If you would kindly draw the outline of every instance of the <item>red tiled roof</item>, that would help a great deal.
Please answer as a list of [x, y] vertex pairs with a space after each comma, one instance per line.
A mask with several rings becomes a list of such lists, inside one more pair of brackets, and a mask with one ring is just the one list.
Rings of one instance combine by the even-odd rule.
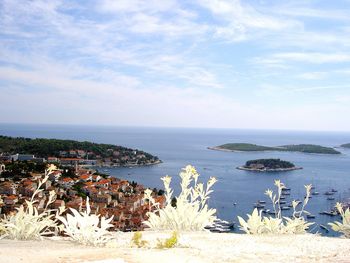
[[79, 179], [81, 179], [85, 180], [90, 178], [90, 175], [88, 174], [84, 174], [80, 176]]
[[74, 180], [68, 177], [61, 179], [65, 182], [73, 182]]

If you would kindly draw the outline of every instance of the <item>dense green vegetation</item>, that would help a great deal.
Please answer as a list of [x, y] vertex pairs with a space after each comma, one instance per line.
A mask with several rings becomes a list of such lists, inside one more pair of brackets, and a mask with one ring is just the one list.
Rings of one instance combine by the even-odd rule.
[[334, 148], [321, 146], [319, 145], [308, 144], [290, 145], [286, 145], [274, 147], [264, 146], [254, 144], [244, 143], [227, 143], [229, 144], [225, 144], [215, 147], [214, 149], [222, 150], [243, 151], [282, 151], [299, 152], [308, 153], [331, 154], [340, 154], [340, 152], [335, 150]]
[[348, 148], [350, 148], [350, 143], [346, 143], [348, 144], [342, 144], [341, 147]]
[[267, 169], [280, 169], [293, 168], [296, 166], [292, 163], [287, 161], [285, 161], [278, 159], [258, 159], [256, 160], [251, 160], [247, 161], [244, 167], [247, 168], [258, 168], [260, 167], [262, 169], [266, 168]]
[[311, 153], [330, 154], [339, 154], [341, 153], [333, 148], [316, 145], [308, 144], [300, 144], [298, 145], [285, 145], [280, 147], [284, 148], [287, 151], [302, 152], [307, 153]]
[[21, 154], [34, 154], [35, 156], [44, 158], [49, 156], [60, 157], [61, 151], [82, 150], [90, 153], [88, 158], [92, 158], [99, 156], [102, 158], [112, 157], [118, 151], [118, 157], [131, 157], [128, 159], [133, 159], [135, 155], [145, 155], [142, 157], [138, 158], [141, 163], [151, 159], [158, 160], [158, 158], [148, 153], [142, 151], [130, 149], [125, 147], [108, 144], [101, 144], [84, 141], [82, 142], [72, 140], [46, 139], [38, 138], [34, 139], [19, 137], [0, 136], [0, 152], [12, 154], [20, 153]]
[[278, 150], [277, 148], [273, 147], [263, 146], [254, 144], [246, 143], [229, 143], [218, 146], [217, 148], [222, 149], [224, 149], [236, 151], [265, 151]]
[[6, 164], [6, 171], [4, 171], [1, 175], [1, 177], [6, 178], [12, 178], [16, 181], [30, 176], [31, 173], [41, 173], [45, 172], [46, 164], [42, 163], [38, 163], [32, 162], [22, 161], [24, 162], [13, 162]]

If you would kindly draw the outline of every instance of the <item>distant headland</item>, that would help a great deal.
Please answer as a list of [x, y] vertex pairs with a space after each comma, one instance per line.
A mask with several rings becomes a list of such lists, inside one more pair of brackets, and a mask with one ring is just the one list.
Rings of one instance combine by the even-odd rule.
[[[325, 154], [340, 154], [342, 153], [331, 147], [326, 147], [318, 145], [308, 144], [288, 145], [278, 146], [272, 147], [274, 146], [263, 146], [254, 144], [246, 143], [229, 143], [218, 146], [212, 147], [207, 148], [212, 150], [227, 151], [233, 151], [231, 152], [240, 151], [246, 152], [263, 151], [276, 151], [299, 152], [304, 153]], [[349, 146], [350, 148], [350, 143]]]
[[342, 144], [341, 147], [346, 148], [350, 148], [350, 143], [345, 143], [347, 144]]
[[293, 163], [279, 159], [259, 159], [255, 160], [248, 160], [244, 166], [237, 167], [237, 169], [250, 171], [265, 172], [273, 172], [290, 171], [295, 170], [302, 169], [302, 167], [296, 167]]
[[161, 162], [158, 157], [137, 149], [132, 149], [116, 145], [95, 143], [86, 141], [82, 141], [51, 139], [38, 138], [34, 139], [19, 137], [0, 136], [0, 160], [7, 161], [16, 160], [23, 161], [42, 161], [54, 162], [69, 165], [77, 164], [91, 166], [137, 166], [157, 164]]

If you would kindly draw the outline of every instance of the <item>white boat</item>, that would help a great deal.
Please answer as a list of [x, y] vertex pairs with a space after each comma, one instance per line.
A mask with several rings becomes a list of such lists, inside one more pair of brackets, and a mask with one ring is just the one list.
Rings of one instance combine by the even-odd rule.
[[265, 206], [264, 204], [255, 203], [254, 206], [254, 207], [258, 209], [262, 209], [266, 207]]
[[292, 209], [288, 206], [283, 206], [282, 205], [281, 210], [289, 210]]
[[313, 195], [319, 195], [319, 192], [315, 191], [315, 192], [310, 193]]
[[329, 211], [322, 211], [324, 212], [320, 212], [320, 214], [331, 216], [336, 216], [337, 214], [337, 212], [333, 211], [327, 212]]
[[329, 232], [329, 229], [325, 226], [321, 224], [320, 227], [322, 229], [326, 231], [327, 232]]

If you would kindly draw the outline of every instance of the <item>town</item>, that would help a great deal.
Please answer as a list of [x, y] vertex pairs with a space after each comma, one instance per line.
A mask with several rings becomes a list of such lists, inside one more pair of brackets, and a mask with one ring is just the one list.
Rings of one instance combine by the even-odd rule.
[[84, 142], [79, 141], [55, 139], [37, 138], [33, 139], [29, 138], [4, 136], [0, 135], [0, 161], [25, 161], [58, 163], [62, 165], [73, 165], [77, 162], [79, 165], [90, 166], [132, 166], [153, 165], [161, 162], [158, 157], [146, 152], [136, 149], [132, 149], [111, 144], [105, 144], [83, 141]]
[[[113, 217], [112, 223], [115, 230], [126, 231], [132, 231], [145, 229], [141, 223], [147, 219], [147, 213], [151, 208], [144, 198], [145, 187], [135, 182], [130, 182], [100, 173], [96, 170], [82, 165], [78, 158], [69, 158], [69, 162], [64, 158], [47, 158], [47, 160], [30, 155], [15, 154], [11, 159], [0, 159], [0, 212], [2, 216], [6, 214], [14, 212], [22, 204], [32, 196], [38, 185], [38, 180], [42, 180], [44, 176], [44, 171], [48, 164], [52, 163], [56, 164], [59, 168], [50, 174], [49, 178], [42, 186], [44, 191], [39, 194], [36, 206], [40, 212], [44, 209], [50, 191], [55, 191], [56, 195], [56, 200], [50, 205], [52, 209], [57, 209], [60, 207], [73, 208], [82, 212], [86, 207], [86, 196], [90, 199], [91, 212], [107, 217]], [[152, 196], [163, 207], [165, 199], [163, 190], [153, 189]]]

